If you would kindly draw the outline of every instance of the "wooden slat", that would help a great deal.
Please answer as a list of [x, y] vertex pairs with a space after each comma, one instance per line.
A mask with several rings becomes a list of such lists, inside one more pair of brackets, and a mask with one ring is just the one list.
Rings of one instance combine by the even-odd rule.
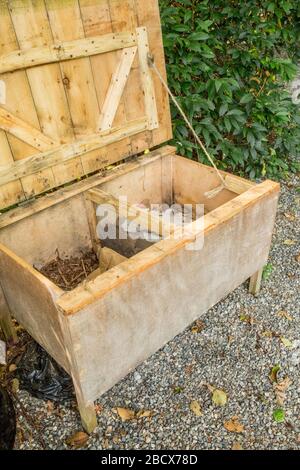
[[144, 94], [146, 113], [148, 120], [149, 124], [148, 129], [151, 130], [155, 129], [159, 127], [155, 93], [151, 70], [148, 64], [148, 54], [150, 54], [149, 41], [147, 31], [145, 27], [137, 28], [137, 35], [138, 49], [140, 65], [140, 70]]
[[121, 98], [123, 94], [128, 77], [137, 51], [137, 47], [123, 49], [120, 61], [116, 70], [113, 75], [109, 89], [102, 109], [101, 116], [99, 124], [99, 130], [102, 131], [110, 129], [112, 127]]
[[[99, 34], [110, 34], [129, 30], [134, 28], [129, 28], [125, 22], [126, 28], [121, 30], [117, 30], [113, 28], [111, 19], [110, 4], [108, 0], [79, 0], [79, 1], [85, 36], [90, 37], [94, 36], [96, 31]], [[102, 110], [111, 81], [111, 77], [115, 71], [120, 59], [121, 51], [116, 51], [94, 56], [90, 58], [97, 96], [100, 109]], [[132, 153], [131, 143], [129, 137], [122, 142], [114, 144], [109, 148], [99, 152], [97, 157], [87, 155], [83, 162], [83, 165], [86, 172], [95, 171], [101, 167], [101, 161], [108, 160], [107, 155], [114, 156], [114, 161], [124, 158]], [[114, 126], [120, 126], [126, 122], [125, 117], [125, 112], [124, 101], [122, 97], [115, 117]]]
[[0, 74], [33, 67], [46, 64], [62, 61], [72, 60], [78, 58], [101, 54], [107, 52], [114, 51], [126, 47], [130, 47], [136, 45], [136, 37], [134, 32], [121, 32], [119, 33], [110, 34], [88, 38], [62, 42], [58, 42], [49, 46], [39, 47], [35, 47], [23, 50], [18, 50], [0, 56]]
[[[147, 3], [147, 7], [145, 9], [145, 0], [134, 0], [136, 14], [139, 26], [143, 26], [147, 29], [151, 53], [154, 55], [156, 64], [163, 77], [167, 80], [164, 54], [160, 16], [158, 0], [149, 0]], [[157, 76], [153, 77], [154, 82], [156, 99], [157, 103], [159, 123], [159, 128], [152, 131], [152, 146], [156, 146], [158, 142], [171, 140], [172, 136], [172, 126], [170, 112], [169, 100], [168, 95], [164, 89]]]
[[105, 204], [114, 206], [117, 210], [119, 215], [125, 216], [128, 220], [134, 221], [141, 226], [141, 229], [153, 233], [157, 233], [161, 236], [166, 237], [175, 231], [175, 225], [166, 223], [159, 215], [151, 211], [134, 206], [120, 199], [115, 198], [114, 196], [102, 190], [96, 188], [88, 191], [87, 190], [86, 197], [94, 203], [100, 205]]
[[84, 154], [88, 152], [122, 140], [146, 129], [148, 124], [146, 119], [141, 119], [128, 124], [126, 127], [117, 128], [108, 132], [106, 131], [90, 136], [85, 139], [71, 143], [62, 145], [58, 148], [47, 152], [40, 153], [32, 157], [20, 161], [5, 167], [0, 167], [0, 185], [13, 181], [26, 175], [30, 175], [60, 163], [66, 162]]
[[49, 150], [52, 146], [53, 147], [60, 145], [45, 135], [35, 128], [16, 116], [0, 107], [0, 128], [4, 130], [18, 138], [24, 142], [30, 145], [34, 148], [43, 151]]
[[[54, 63], [46, 66], [38, 66], [27, 70], [26, 73], [42, 132], [62, 144], [70, 142], [74, 139], [74, 133], [66, 95], [63, 83], [59, 64]], [[9, 3], [10, 14], [13, 22], [16, 36], [21, 50], [53, 44], [53, 39], [44, 2], [39, 1], [33, 2], [30, 0], [11, 0]], [[36, 176], [28, 178], [27, 191], [29, 197], [41, 192], [41, 184], [44, 186], [43, 191], [57, 185], [82, 175], [82, 168], [79, 161], [75, 161], [64, 165], [59, 165], [55, 168], [48, 169], [52, 176], [52, 180], [47, 180], [43, 185], [43, 179]]]

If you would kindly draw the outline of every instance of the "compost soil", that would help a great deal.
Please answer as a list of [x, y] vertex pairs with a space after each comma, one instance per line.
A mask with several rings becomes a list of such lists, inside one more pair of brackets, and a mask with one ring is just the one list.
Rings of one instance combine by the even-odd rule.
[[56, 254], [56, 258], [51, 261], [39, 269], [41, 273], [62, 289], [66, 291], [70, 291], [77, 287], [82, 282], [94, 271], [99, 267], [99, 261], [95, 252], [93, 250], [89, 251], [83, 252], [81, 256], [75, 257], [61, 258], [58, 252]]

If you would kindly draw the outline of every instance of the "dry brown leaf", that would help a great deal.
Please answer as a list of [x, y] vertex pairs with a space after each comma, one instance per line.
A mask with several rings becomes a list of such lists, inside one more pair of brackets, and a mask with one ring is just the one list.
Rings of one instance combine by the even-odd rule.
[[194, 324], [191, 329], [192, 333], [199, 333], [205, 329], [205, 323], [203, 321], [199, 320], [197, 320]]
[[153, 411], [149, 410], [141, 410], [137, 412], [136, 417], [139, 418], [149, 418], [153, 416]]
[[119, 416], [122, 420], [122, 421], [126, 421], [134, 419], [135, 417], [136, 416], [134, 411], [126, 408], [118, 407], [116, 409]]
[[277, 312], [277, 316], [284, 318], [285, 318], [290, 321], [294, 320], [293, 319], [293, 318], [288, 312], [284, 310], [281, 310]]
[[202, 413], [201, 407], [198, 401], [195, 400], [190, 403], [190, 409], [195, 415], [199, 417], [200, 415], [201, 417]]
[[84, 433], [86, 432], [78, 431], [80, 432], [77, 432], [72, 436], [66, 440], [67, 445], [71, 447], [76, 449], [81, 448], [85, 446], [89, 438], [88, 434]]
[[186, 365], [185, 372], [188, 376], [189, 375], [192, 373], [193, 369], [193, 365], [188, 365], [187, 367]]
[[95, 405], [95, 410], [97, 414], [100, 414], [103, 410], [103, 409], [102, 405], [98, 404]]
[[54, 403], [49, 400], [48, 400], [46, 404], [47, 412], [47, 414], [51, 414], [53, 412], [54, 408]]
[[17, 368], [16, 364], [11, 364], [9, 367], [9, 372], [14, 372]]
[[278, 383], [274, 383], [273, 385], [277, 403], [278, 405], [283, 406], [286, 399], [286, 392], [292, 382], [290, 378], [288, 377], [285, 378], [285, 379]]
[[295, 215], [289, 212], [285, 212], [284, 215], [287, 219], [291, 221], [295, 221], [296, 218]]
[[299, 263], [300, 263], [300, 253], [299, 253], [295, 256], [295, 260]]
[[239, 442], [233, 442], [231, 449], [234, 450], [243, 450], [243, 448]]
[[233, 416], [229, 421], [224, 422], [224, 426], [227, 431], [237, 433], [241, 433], [244, 431], [244, 427], [239, 421], [237, 416]]
[[16, 378], [14, 378], [11, 382], [11, 388], [13, 393], [17, 393], [19, 390], [19, 380]]

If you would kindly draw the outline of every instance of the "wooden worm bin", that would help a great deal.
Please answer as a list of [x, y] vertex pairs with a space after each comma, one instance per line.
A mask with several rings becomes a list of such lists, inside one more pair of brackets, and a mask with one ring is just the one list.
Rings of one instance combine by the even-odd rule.
[[[2, 102], [0, 106], [0, 244], [0, 291], [1, 325], [10, 336], [10, 314], [20, 322], [32, 336], [72, 377], [84, 428], [90, 432], [96, 425], [94, 401], [139, 364], [249, 277], [251, 293], [258, 293], [262, 268], [267, 261], [276, 211], [279, 185], [269, 180], [258, 185], [223, 172], [227, 186], [215, 198], [207, 199], [206, 193], [220, 184], [213, 168], [176, 156], [174, 148], [167, 146], [147, 152], [171, 138], [171, 124], [167, 94], [148, 66], [147, 53], [151, 52], [161, 73], [166, 76], [157, 1], [125, 0], [0, 0], [0, 73]], [[67, 293], [35, 269], [48, 262], [58, 249], [61, 256], [75, 255], [85, 249], [98, 249], [100, 243], [96, 233], [96, 205], [108, 201], [115, 202], [119, 196], [127, 196], [129, 204], [147, 201], [153, 203], [204, 204], [205, 215], [189, 224], [181, 237], [176, 236], [176, 227], [169, 235], [129, 258], [118, 259], [107, 271], [85, 282]], [[204, 245], [199, 251], [190, 248], [204, 234]], [[142, 224], [147, 216], [142, 210], [139, 216]]]

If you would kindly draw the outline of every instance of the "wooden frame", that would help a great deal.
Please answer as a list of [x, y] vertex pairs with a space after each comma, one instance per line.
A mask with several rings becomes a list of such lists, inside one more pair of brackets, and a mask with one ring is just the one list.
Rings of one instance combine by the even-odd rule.
[[[161, 143], [171, 137], [171, 126], [166, 93], [153, 77], [147, 62], [147, 55], [150, 50], [156, 50], [158, 64], [164, 75], [164, 62], [157, 0], [151, 0], [146, 13], [138, 0], [110, 0], [89, 2], [70, 0], [68, 4], [62, 6], [58, 0], [47, 0], [43, 3], [26, 0], [23, 3], [13, 0], [8, 4], [0, 1], [0, 27], [5, 39], [0, 48], [0, 79], [7, 91], [7, 99], [0, 109], [0, 209], [30, 198], [49, 189], [100, 169], [131, 154]], [[26, 98], [27, 108], [20, 109], [14, 90], [20, 90]], [[70, 19], [69, 27], [65, 28], [65, 11]], [[106, 29], [100, 19], [105, 19], [108, 14]], [[134, 85], [135, 96], [127, 91]], [[159, 117], [157, 103], [162, 107]], [[94, 18], [92, 31], [90, 15]], [[107, 131], [112, 134], [104, 140]], [[107, 158], [108, 152], [115, 156]], [[125, 112], [124, 101], [128, 104]]]

